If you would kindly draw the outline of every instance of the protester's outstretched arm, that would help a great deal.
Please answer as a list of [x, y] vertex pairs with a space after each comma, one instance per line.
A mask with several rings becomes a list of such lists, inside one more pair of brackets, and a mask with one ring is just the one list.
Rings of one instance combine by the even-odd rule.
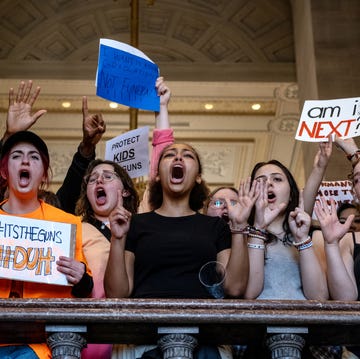
[[312, 300], [327, 300], [329, 297], [329, 293], [327, 284], [326, 275], [322, 267], [314, 247], [309, 233], [311, 218], [309, 214], [305, 212], [304, 208], [303, 193], [300, 191], [299, 203], [298, 207], [296, 207], [294, 211], [290, 212], [289, 218], [288, 220], [290, 229], [294, 239], [293, 245], [299, 250], [300, 268], [303, 291], [306, 298]]
[[9, 104], [6, 122], [6, 129], [1, 141], [3, 144], [9, 136], [18, 131], [27, 130], [43, 115], [47, 112], [44, 108], [32, 114], [32, 107], [36, 101], [40, 93], [41, 88], [39, 86], [32, 92], [33, 83], [30, 79], [27, 83], [21, 80], [16, 95], [13, 88], [9, 88]]
[[352, 253], [349, 248], [352, 243], [352, 235], [348, 232], [354, 215], [350, 215], [344, 224], [340, 223], [337, 216], [335, 203], [332, 198], [330, 210], [325, 199], [321, 198], [315, 205], [315, 212], [321, 226], [321, 231], [323, 236], [326, 264], [327, 278], [331, 299], [338, 300], [356, 300], [358, 295], [354, 271], [354, 262]]
[[173, 130], [170, 127], [168, 112], [168, 106], [171, 96], [171, 92], [169, 88], [165, 83], [163, 77], [159, 77], [156, 82], [156, 87], [158, 95], [160, 98], [160, 111], [155, 113], [155, 128], [153, 132], [153, 139], [152, 143], [153, 147], [151, 155], [150, 168], [150, 179], [155, 178], [157, 173], [157, 168], [160, 154], [165, 147], [170, 144], [174, 142]]
[[75, 154], [62, 185], [58, 190], [57, 195], [60, 201], [62, 209], [70, 213], [75, 213], [75, 206], [80, 194], [82, 181], [87, 168], [89, 164], [95, 157], [95, 150], [97, 145], [106, 129], [105, 123], [101, 114], [89, 114], [88, 109], [87, 99], [84, 95], [82, 103], [83, 123], [82, 122], [83, 138], [79, 145], [78, 150]]
[[303, 191], [304, 201], [304, 209], [311, 217], [319, 188], [324, 176], [332, 151], [332, 141], [330, 137], [328, 142], [323, 142], [319, 143], [319, 148], [316, 154], [314, 159], [313, 168], [307, 180]]
[[245, 180], [241, 180], [238, 193], [238, 203], [234, 206], [228, 206], [229, 223], [232, 234], [232, 242], [230, 254], [226, 267], [226, 271], [227, 273], [224, 285], [228, 295], [236, 297], [243, 297], [246, 291], [249, 275], [249, 263], [248, 238], [245, 229], [248, 224], [248, 219], [256, 200], [260, 193], [260, 189], [257, 181], [251, 182], [251, 178], [249, 177]]
[[130, 227], [131, 213], [123, 207], [123, 199], [120, 189], [117, 194], [118, 200], [117, 205], [111, 213], [109, 218], [111, 230], [111, 242], [109, 255], [104, 278], [104, 286], [106, 297], [113, 298], [129, 297], [133, 289], [134, 268], [134, 254], [126, 251], [125, 248], [126, 237]]
[[351, 163], [353, 167], [359, 162], [360, 158], [360, 151], [354, 139], [353, 138], [343, 139], [340, 138], [336, 136], [335, 139], [336, 146], [343, 150], [346, 155], [347, 158]]

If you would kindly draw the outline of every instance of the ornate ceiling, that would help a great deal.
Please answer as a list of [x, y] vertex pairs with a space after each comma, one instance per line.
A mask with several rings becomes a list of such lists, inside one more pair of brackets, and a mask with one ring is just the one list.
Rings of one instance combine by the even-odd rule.
[[[158, 64], [163, 75], [170, 80], [209, 81], [295, 81], [293, 37], [291, 15], [291, 8], [289, 0], [189, 0], [182, 1], [167, 0], [139, 0], [139, 48]], [[110, 38], [130, 44], [131, 14], [130, 0], [1, 0], [0, 8], [0, 77], [31, 78], [93, 79], [96, 72], [99, 38]]]

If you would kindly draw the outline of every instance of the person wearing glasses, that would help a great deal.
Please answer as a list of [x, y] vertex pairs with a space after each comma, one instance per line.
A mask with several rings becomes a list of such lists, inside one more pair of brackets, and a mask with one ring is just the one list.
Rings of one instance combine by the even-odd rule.
[[[83, 246], [85, 255], [93, 274], [94, 282], [94, 288], [92, 292], [92, 298], [105, 298], [105, 293], [103, 283], [104, 274], [109, 254], [111, 233], [109, 223], [109, 215], [116, 206], [118, 193], [122, 196], [124, 208], [132, 214], [139, 212], [139, 197], [133, 182], [126, 170], [116, 163], [111, 161], [97, 159], [92, 161], [86, 171], [80, 192], [80, 196], [76, 206], [75, 213], [82, 217], [83, 227]], [[157, 161], [162, 147], [173, 140], [173, 130], [168, 127], [168, 104], [171, 94], [170, 90], [165, 83], [163, 78], [159, 77], [155, 83], [160, 100], [160, 111], [155, 116], [156, 128], [153, 135], [153, 148], [150, 165], [151, 169]], [[107, 359], [111, 357], [112, 351], [112, 345], [106, 344], [90, 344], [82, 352], [82, 359]], [[141, 211], [146, 211], [147, 206], [143, 198]]]

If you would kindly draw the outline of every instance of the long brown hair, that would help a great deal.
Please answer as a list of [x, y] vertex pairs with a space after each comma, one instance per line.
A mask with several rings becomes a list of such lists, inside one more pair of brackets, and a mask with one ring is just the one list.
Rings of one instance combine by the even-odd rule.
[[81, 216], [83, 221], [87, 222], [91, 222], [95, 218], [93, 210], [89, 201], [87, 197], [87, 178], [92, 172], [95, 167], [102, 164], [108, 164], [112, 166], [115, 172], [119, 177], [123, 185], [125, 190], [129, 193], [129, 196], [123, 198], [123, 207], [133, 214], [136, 214], [139, 204], [139, 197], [133, 182], [127, 172], [121, 166], [116, 163], [112, 161], [106, 160], [96, 159], [91, 162], [88, 167], [82, 183], [80, 195], [76, 205], [75, 213], [80, 216]]

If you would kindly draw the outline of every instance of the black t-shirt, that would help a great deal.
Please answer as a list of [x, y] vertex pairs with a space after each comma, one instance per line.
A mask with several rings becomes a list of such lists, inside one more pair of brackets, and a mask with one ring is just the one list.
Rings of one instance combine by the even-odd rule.
[[165, 217], [152, 212], [138, 214], [133, 216], [127, 237], [125, 249], [134, 253], [135, 257], [134, 276], [134, 289], [131, 297], [142, 298], [211, 298], [201, 284], [198, 277], [199, 270], [206, 262], [216, 260], [217, 253], [225, 249], [231, 248], [231, 233], [229, 227], [225, 221], [218, 217], [211, 217], [197, 213], [193, 215], [181, 217]]

